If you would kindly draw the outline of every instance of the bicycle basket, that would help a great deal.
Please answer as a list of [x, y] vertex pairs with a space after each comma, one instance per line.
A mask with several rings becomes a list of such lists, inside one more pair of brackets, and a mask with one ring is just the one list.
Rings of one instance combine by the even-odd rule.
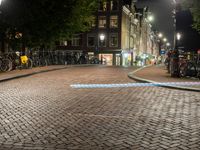
[[25, 55], [20, 57], [21, 61], [22, 64], [26, 64], [28, 60], [28, 57]]

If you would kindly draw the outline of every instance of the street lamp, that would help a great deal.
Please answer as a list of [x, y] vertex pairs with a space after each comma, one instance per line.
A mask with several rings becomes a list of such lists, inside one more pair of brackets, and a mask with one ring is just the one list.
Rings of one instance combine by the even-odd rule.
[[133, 16], [133, 13], [131, 11], [129, 12], [129, 52], [131, 52], [131, 66], [133, 65], [133, 52], [131, 52], [131, 28], [132, 28], [132, 16]]
[[1, 4], [3, 0], [0, 0], [0, 6]]
[[99, 38], [100, 36], [100, 40], [102, 43], [105, 39], [105, 35], [104, 34], [100, 34]]
[[[100, 46], [103, 46], [103, 43], [105, 39], [105, 34], [100, 34], [99, 36], [100, 42]], [[103, 57], [101, 53], [101, 65], [103, 62]]]
[[[149, 42], [149, 38], [152, 38], [149, 36], [149, 32], [153, 29], [151, 29], [152, 25], [151, 27], [151, 22], [155, 21], [154, 20], [154, 18], [152, 14], [150, 13], [152, 12], [146, 12], [146, 17], [145, 15], [146, 19], [145, 17], [146, 23], [146, 39], [145, 44], [146, 42], [145, 50], [145, 54], [149, 53], [148, 52], [149, 46], [148, 40]], [[145, 60], [145, 66], [146, 64], [146, 58]]]
[[164, 38], [163, 41], [166, 42], [167, 42], [167, 38]]
[[169, 46], [172, 45], [168, 42], [167, 44], [166, 42], [166, 46]]
[[181, 38], [181, 34], [179, 33], [178, 33], [176, 35], [178, 42]]
[[152, 22], [154, 20], [154, 16], [153, 15], [149, 15], [147, 19], [148, 19], [148, 21]]
[[162, 38], [163, 36], [162, 32], [161, 34], [160, 32], [158, 35], [159, 38]]

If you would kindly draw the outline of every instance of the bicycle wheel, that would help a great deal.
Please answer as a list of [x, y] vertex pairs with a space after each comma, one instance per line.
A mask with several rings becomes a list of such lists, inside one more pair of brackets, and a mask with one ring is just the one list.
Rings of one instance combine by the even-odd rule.
[[40, 62], [40, 66], [47, 66], [47, 62], [46, 59], [41, 59]]
[[31, 69], [33, 66], [33, 62], [29, 57], [27, 64], [26, 64], [28, 69]]
[[194, 63], [188, 62], [187, 65], [187, 75], [189, 76], [193, 76], [193, 77], [197, 75], [197, 71], [196, 67]]
[[25, 64], [21, 64], [21, 69], [31, 69], [33, 67], [33, 63], [31, 59], [29, 58], [27, 62]]
[[0, 70], [4, 72], [5, 72], [12, 69], [12, 62], [8, 59], [2, 59], [1, 62]]
[[187, 64], [185, 63], [183, 64], [181, 64], [179, 68], [179, 73], [180, 77], [185, 77], [187, 73]]

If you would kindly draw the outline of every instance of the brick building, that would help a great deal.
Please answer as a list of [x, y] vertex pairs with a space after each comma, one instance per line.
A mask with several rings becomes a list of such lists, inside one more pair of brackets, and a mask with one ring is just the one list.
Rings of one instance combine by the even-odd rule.
[[143, 29], [141, 25], [140, 17], [136, 11], [136, 9], [134, 1], [120, 0], [109, 0], [107, 1], [99, 0], [98, 11], [94, 14], [93, 18], [93, 22], [91, 24], [91, 31], [74, 35], [70, 41], [65, 42], [61, 42], [57, 49], [61, 50], [74, 51], [81, 53], [87, 53], [89, 56], [89, 58], [95, 57], [99, 59], [103, 64], [110, 65], [115, 65], [130, 66], [134, 64], [136, 56], [140, 54], [141, 48], [141, 29]]

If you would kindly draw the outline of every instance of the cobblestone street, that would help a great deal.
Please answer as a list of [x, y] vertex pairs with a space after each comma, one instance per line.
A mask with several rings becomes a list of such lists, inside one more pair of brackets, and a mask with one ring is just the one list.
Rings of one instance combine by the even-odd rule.
[[90, 67], [73, 67], [62, 70], [54, 71], [35, 75], [6, 82], [0, 83], [0, 149], [4, 150], [9, 149], [38, 149], [36, 150], [45, 149], [50, 150], [57, 149], [90, 150], [115, 149], [124, 150], [128, 149], [133, 150], [158, 150], [162, 149], [173, 150], [191, 150], [200, 150], [200, 93], [177, 90], [158, 87], [111, 88], [91, 89], [74, 89], [69, 86], [72, 84], [76, 84], [80, 83], [84, 84], [101, 83], [124, 83], [135, 82], [127, 77], [128, 72], [134, 71], [132, 68], [92, 66]]

